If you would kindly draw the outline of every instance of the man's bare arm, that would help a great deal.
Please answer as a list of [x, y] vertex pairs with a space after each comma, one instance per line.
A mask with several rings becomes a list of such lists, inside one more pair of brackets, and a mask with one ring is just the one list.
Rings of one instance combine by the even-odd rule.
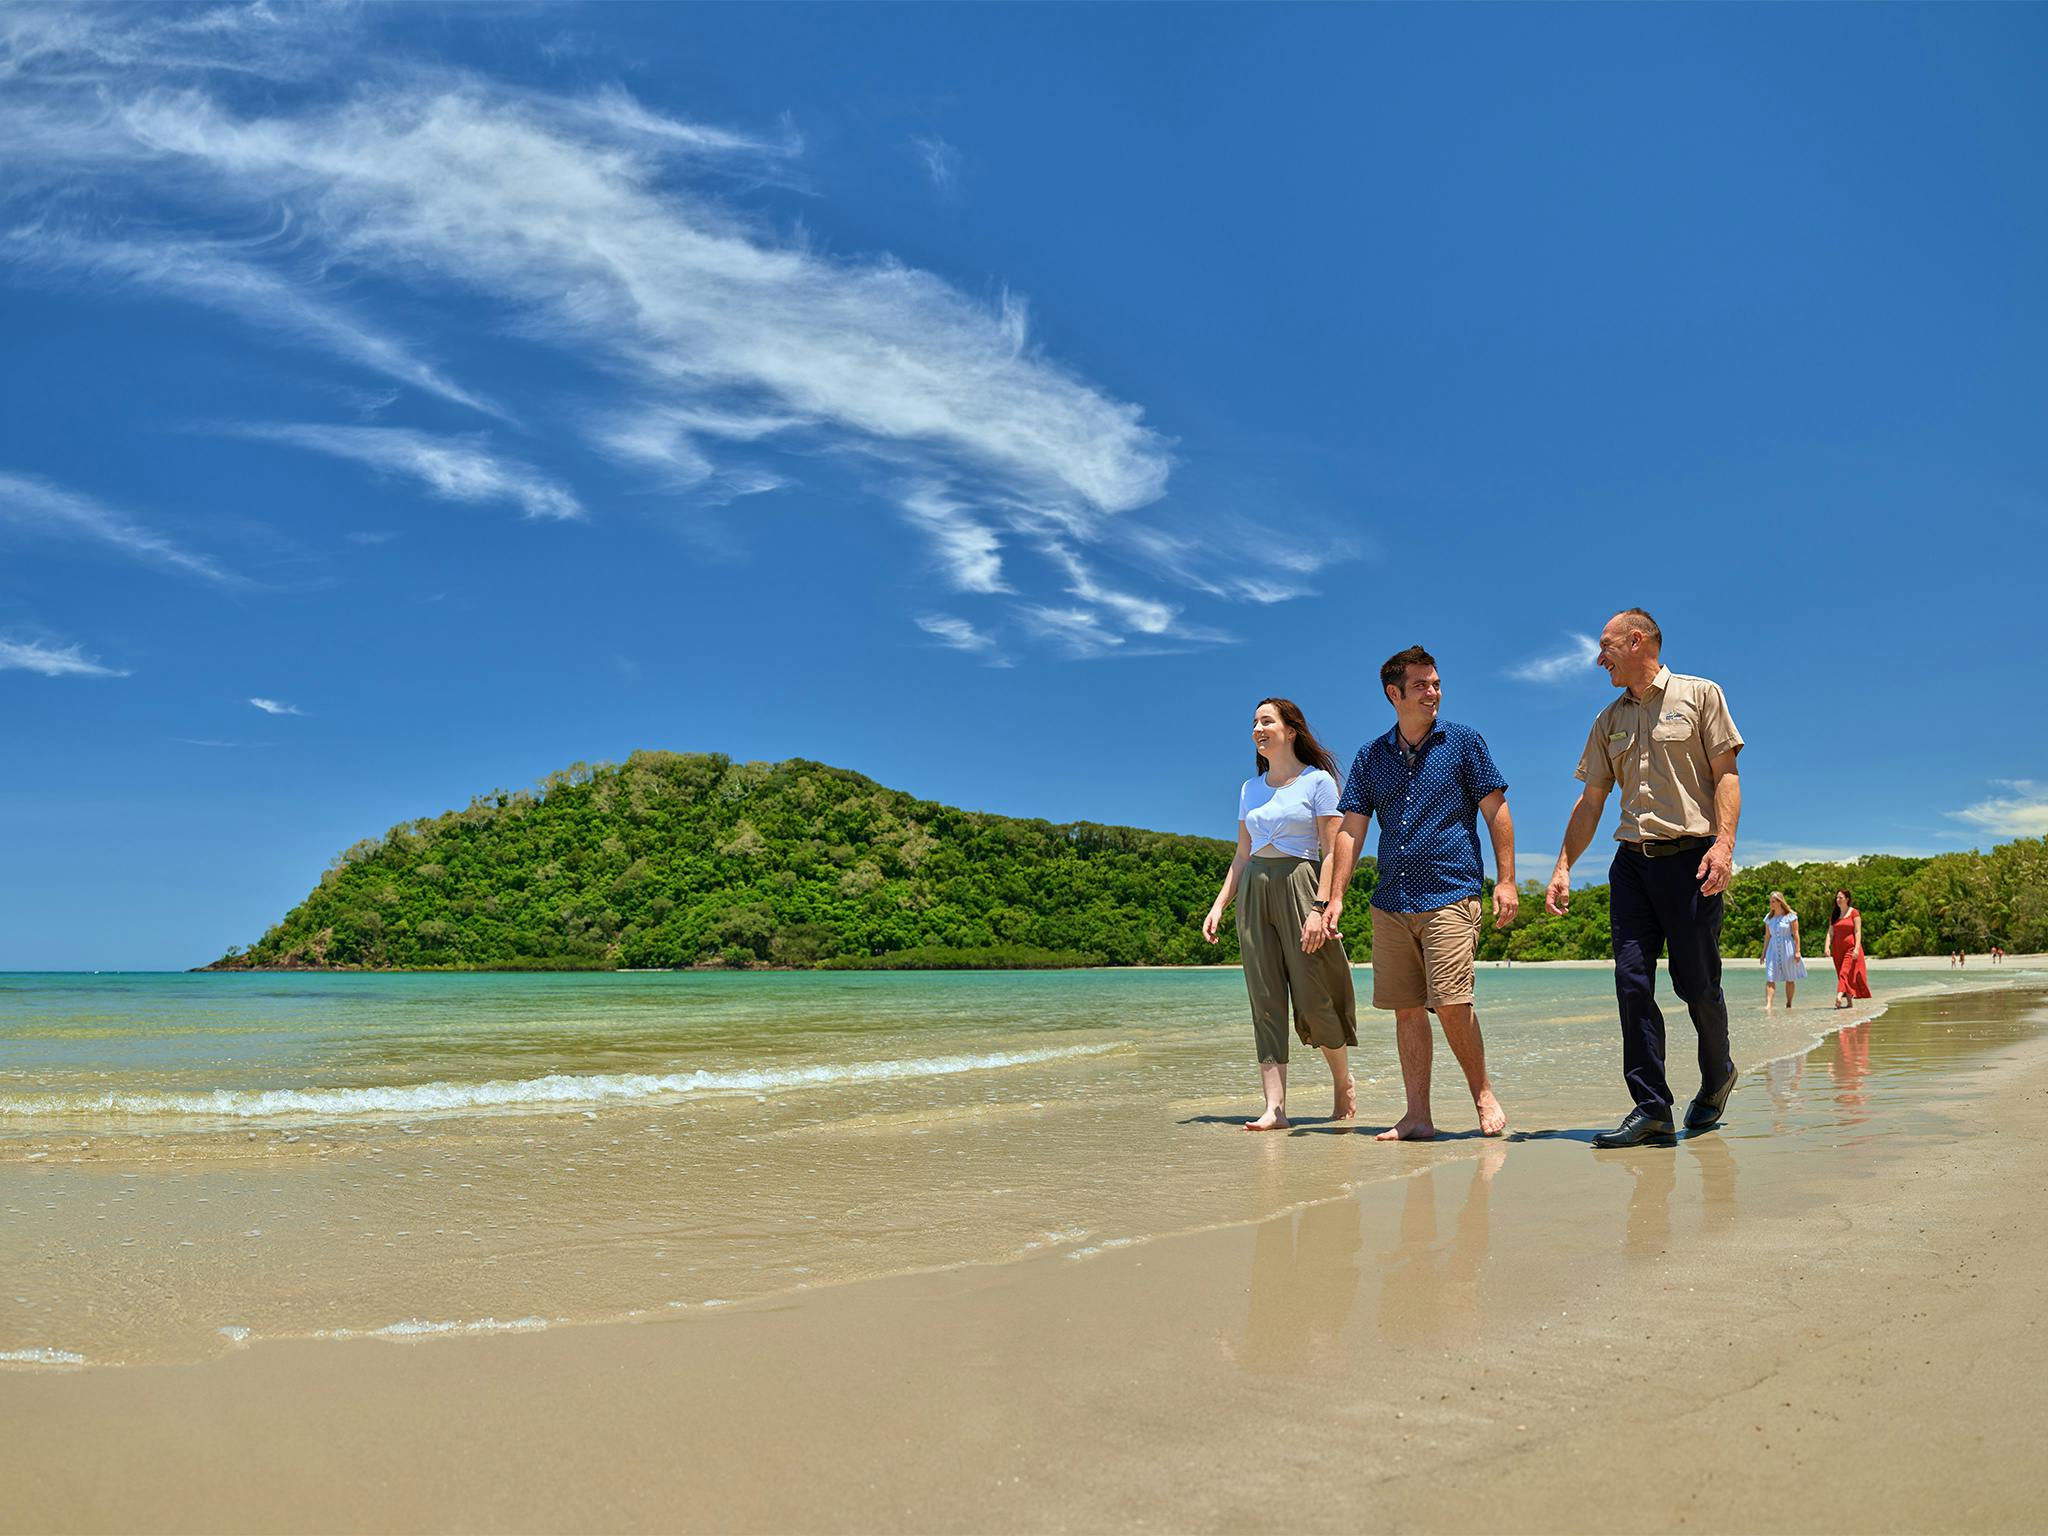
[[1716, 839], [1702, 859], [1696, 873], [1703, 895], [1717, 895], [1726, 890], [1733, 874], [1733, 854], [1740, 814], [1741, 796], [1736, 751], [1728, 751], [1710, 760], [1715, 806]]
[[1571, 812], [1556, 865], [1546, 892], [1545, 908], [1554, 915], [1568, 912], [1570, 894], [1569, 873], [1573, 864], [1589, 845], [1597, 830], [1610, 786], [1596, 787], [1589, 783], [1584, 786]]
[[1345, 893], [1355, 872], [1360, 850], [1369, 829], [1370, 814], [1351, 812], [1342, 815], [1331, 857], [1332, 867], [1328, 889], [1329, 905], [1323, 914], [1325, 936], [1336, 937], [1343, 908]]
[[1496, 885], [1494, 894], [1495, 926], [1499, 930], [1509, 928], [1516, 919], [1519, 903], [1516, 878], [1513, 822], [1503, 791], [1494, 791], [1480, 802], [1480, 811], [1487, 824], [1496, 862]]

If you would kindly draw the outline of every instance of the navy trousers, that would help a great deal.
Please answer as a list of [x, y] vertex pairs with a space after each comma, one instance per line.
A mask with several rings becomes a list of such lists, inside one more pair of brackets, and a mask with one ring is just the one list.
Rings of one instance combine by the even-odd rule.
[[1666, 1024], [1656, 1001], [1656, 965], [1667, 948], [1673, 988], [1687, 1004], [1698, 1038], [1698, 1058], [1703, 1088], [1717, 1088], [1733, 1074], [1719, 945], [1723, 916], [1723, 896], [1702, 896], [1697, 875], [1700, 852], [1649, 859], [1638, 849], [1623, 843], [1610, 868], [1610, 922], [1622, 1036], [1625, 1081], [1636, 1105], [1669, 1117], [1674, 1101], [1665, 1073]]

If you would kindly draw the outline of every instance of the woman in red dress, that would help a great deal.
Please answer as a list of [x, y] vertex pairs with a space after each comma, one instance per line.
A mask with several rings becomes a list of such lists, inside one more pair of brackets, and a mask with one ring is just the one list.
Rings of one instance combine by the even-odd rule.
[[1860, 912], [1852, 904], [1847, 889], [1838, 889], [1834, 897], [1832, 919], [1829, 931], [1830, 953], [1837, 971], [1836, 1009], [1851, 1007], [1852, 999], [1867, 999], [1872, 996], [1867, 979]]

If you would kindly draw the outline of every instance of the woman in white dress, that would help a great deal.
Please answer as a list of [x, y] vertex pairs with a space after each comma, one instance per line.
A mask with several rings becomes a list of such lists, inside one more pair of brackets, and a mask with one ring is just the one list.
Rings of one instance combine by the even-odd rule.
[[1781, 891], [1773, 891], [1769, 894], [1765, 948], [1760, 960], [1765, 969], [1766, 983], [1765, 1005], [1767, 1013], [1772, 1008], [1777, 984], [1783, 982], [1786, 1010], [1792, 1009], [1796, 983], [1804, 979], [1806, 972], [1802, 956], [1798, 917]]

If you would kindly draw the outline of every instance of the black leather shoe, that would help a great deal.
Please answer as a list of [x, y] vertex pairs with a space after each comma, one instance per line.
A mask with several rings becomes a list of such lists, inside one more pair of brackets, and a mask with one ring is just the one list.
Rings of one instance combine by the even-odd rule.
[[1703, 1087], [1701, 1093], [1688, 1106], [1684, 1122], [1687, 1130], [1703, 1130], [1711, 1127], [1721, 1120], [1725, 1106], [1738, 1080], [1739, 1073], [1731, 1073], [1727, 1080], [1716, 1090], [1709, 1092]]
[[1641, 1106], [1636, 1106], [1615, 1129], [1599, 1133], [1592, 1138], [1592, 1146], [1603, 1149], [1620, 1148], [1668, 1142], [1674, 1137], [1674, 1126], [1671, 1120]]

